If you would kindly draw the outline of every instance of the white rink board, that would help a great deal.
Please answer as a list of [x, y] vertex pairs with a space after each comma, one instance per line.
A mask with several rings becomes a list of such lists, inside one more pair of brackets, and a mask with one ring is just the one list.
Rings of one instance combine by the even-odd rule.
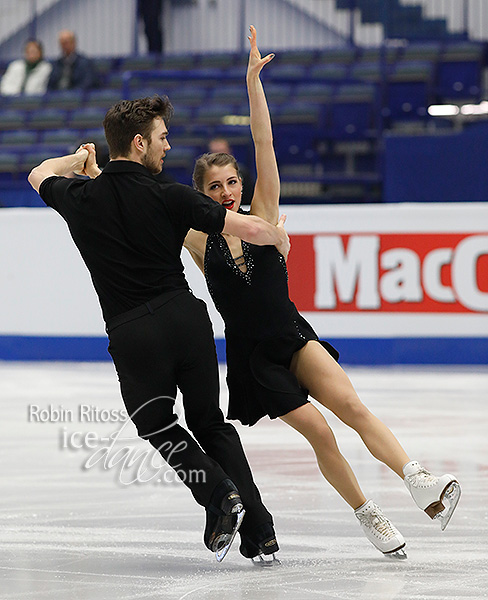
[[[104, 327], [99, 306], [88, 272], [71, 240], [64, 221], [51, 209], [3, 209], [0, 213], [0, 277], [3, 284], [0, 317], [0, 335], [65, 336], [104, 336]], [[282, 209], [288, 215], [287, 228], [293, 240], [293, 236], [355, 235], [362, 236], [373, 235], [439, 233], [472, 235], [483, 242], [488, 234], [488, 204], [468, 204], [325, 206], [287, 206]], [[436, 312], [401, 313], [366, 311], [343, 312], [336, 310], [303, 310], [304, 315], [316, 329], [319, 335], [338, 338], [359, 337], [488, 337], [488, 316], [484, 310], [456, 313]], [[223, 325], [209, 298], [202, 274], [193, 264], [188, 253], [183, 250], [183, 259], [189, 283], [194, 293], [207, 301], [217, 339], [223, 337]], [[303, 279], [313, 277], [305, 263], [303, 267]], [[476, 297], [483, 303], [487, 294], [480, 289]]]

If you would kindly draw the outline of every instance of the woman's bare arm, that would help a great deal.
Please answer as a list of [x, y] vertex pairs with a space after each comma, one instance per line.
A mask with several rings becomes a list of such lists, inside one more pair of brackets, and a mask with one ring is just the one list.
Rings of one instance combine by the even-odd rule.
[[251, 46], [247, 74], [247, 86], [249, 99], [251, 131], [255, 147], [255, 154], [257, 173], [257, 178], [251, 206], [251, 214], [259, 216], [274, 225], [278, 222], [279, 214], [280, 180], [273, 143], [273, 139], [270, 115], [264, 90], [260, 77], [261, 69], [274, 58], [274, 53], [262, 58], [257, 46], [256, 29], [251, 25], [249, 38]]

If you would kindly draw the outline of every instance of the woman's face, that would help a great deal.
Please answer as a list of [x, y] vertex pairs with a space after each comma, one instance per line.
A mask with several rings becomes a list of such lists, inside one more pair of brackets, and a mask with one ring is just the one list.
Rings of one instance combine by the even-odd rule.
[[214, 200], [229, 210], [238, 211], [241, 202], [242, 186], [242, 182], [233, 166], [230, 164], [223, 166], [213, 166], [209, 168], [205, 174], [203, 192]]

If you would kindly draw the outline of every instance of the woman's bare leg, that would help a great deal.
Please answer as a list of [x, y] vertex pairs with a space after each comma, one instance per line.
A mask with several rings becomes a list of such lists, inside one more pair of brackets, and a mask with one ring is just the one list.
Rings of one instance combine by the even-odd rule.
[[403, 466], [411, 460], [388, 427], [369, 411], [359, 398], [348, 377], [339, 365], [317, 341], [309, 341], [304, 347], [293, 356], [290, 368], [297, 378], [301, 386], [309, 390], [310, 395], [331, 411], [346, 424], [351, 427], [358, 433], [373, 456], [388, 466], [403, 479]]
[[308, 403], [280, 417], [283, 421], [301, 433], [310, 443], [316, 455], [318, 464], [322, 473], [327, 480], [354, 510], [365, 503], [366, 499], [350, 466], [339, 450], [333, 433], [321, 412], [313, 404]]

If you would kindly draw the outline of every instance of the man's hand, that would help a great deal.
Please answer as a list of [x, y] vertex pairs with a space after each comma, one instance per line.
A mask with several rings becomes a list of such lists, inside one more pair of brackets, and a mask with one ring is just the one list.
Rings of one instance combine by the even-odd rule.
[[284, 213], [280, 218], [278, 223], [276, 227], [280, 230], [280, 234], [283, 238], [275, 245], [279, 252], [284, 256], [286, 261], [291, 247], [291, 245], [288, 234], [284, 228], [284, 224], [286, 220], [286, 216]]
[[81, 145], [78, 149], [75, 154], [77, 154], [85, 150], [89, 153], [84, 163], [80, 169], [74, 170], [74, 174], [80, 175], [87, 176], [93, 179], [98, 176], [101, 172], [97, 164], [95, 144], [91, 143], [87, 143]]
[[84, 172], [85, 164], [88, 158], [89, 154], [88, 150], [82, 147], [80, 147], [74, 155], [76, 159], [74, 169], [73, 167], [73, 172], [77, 173], [80, 172]]

